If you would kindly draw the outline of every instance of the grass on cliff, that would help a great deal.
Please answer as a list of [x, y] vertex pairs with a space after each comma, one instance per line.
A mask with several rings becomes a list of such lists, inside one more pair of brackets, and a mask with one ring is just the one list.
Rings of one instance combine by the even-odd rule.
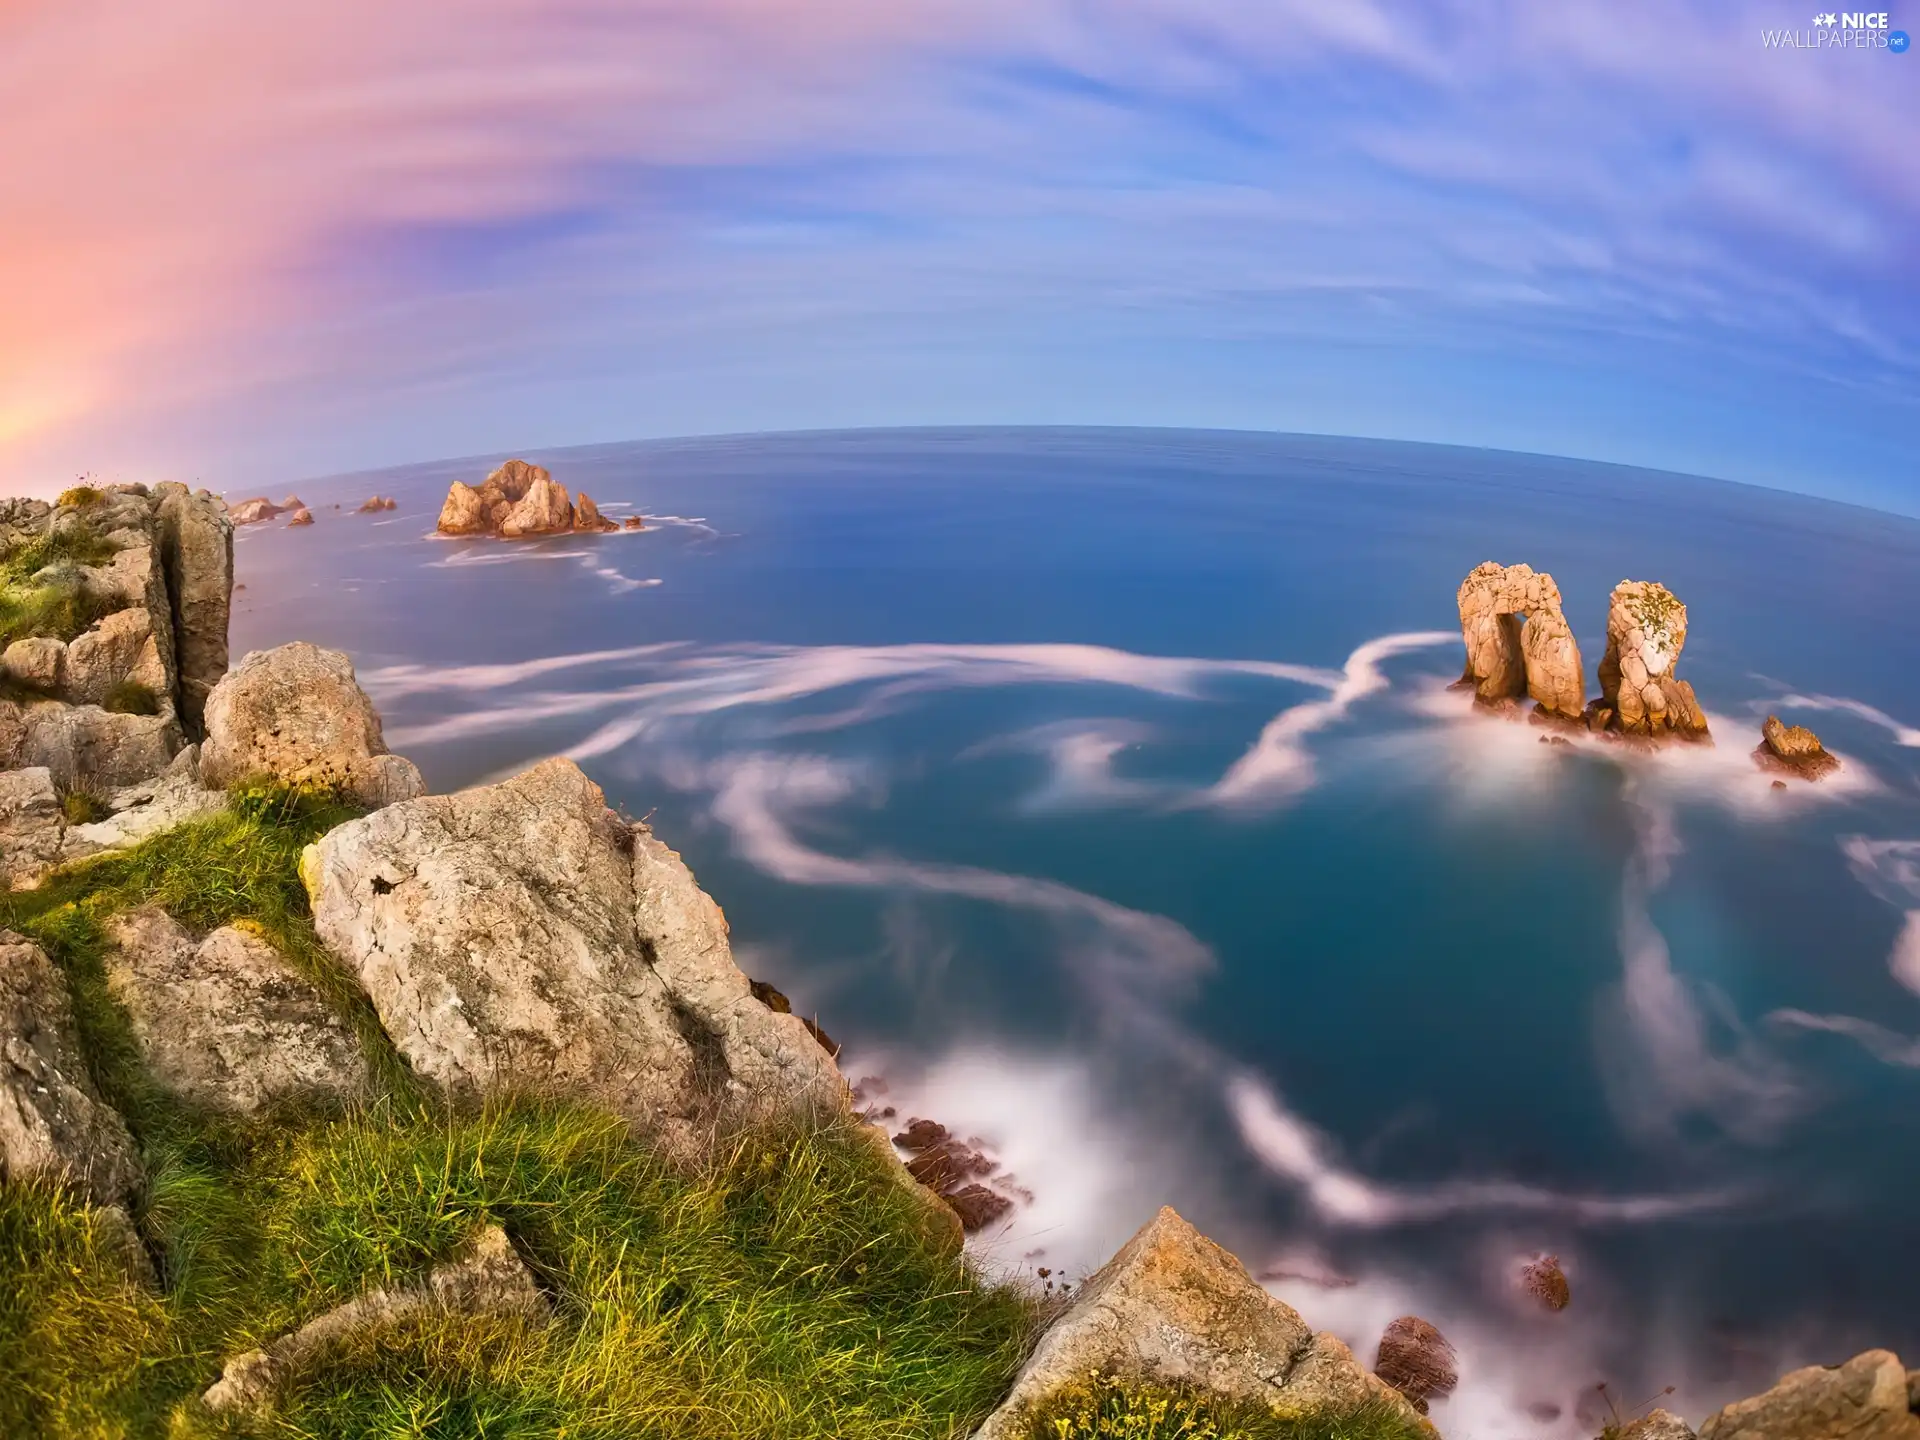
[[110, 561], [117, 551], [84, 523], [73, 523], [58, 534], [47, 534], [13, 547], [0, 558], [0, 649], [18, 639], [41, 635], [68, 641], [83, 633], [112, 608], [112, 604], [89, 591], [74, 574], [59, 574], [45, 581], [34, 578], [49, 566], [99, 565]]
[[1031, 1421], [1026, 1440], [1430, 1440], [1422, 1426], [1395, 1407], [1378, 1401], [1347, 1412], [1300, 1415], [1277, 1411], [1252, 1402], [1229, 1402], [1185, 1387], [1127, 1380], [1094, 1372], [1079, 1386], [1068, 1389]]

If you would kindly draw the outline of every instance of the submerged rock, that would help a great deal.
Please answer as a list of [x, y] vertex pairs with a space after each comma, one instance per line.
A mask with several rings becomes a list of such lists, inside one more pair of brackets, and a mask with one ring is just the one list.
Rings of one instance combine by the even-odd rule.
[[37, 945], [12, 932], [0, 931], [0, 1181], [42, 1176], [70, 1184], [96, 1205], [124, 1205], [140, 1187], [142, 1177], [133, 1140], [121, 1118], [101, 1100], [89, 1077], [73, 1018], [65, 977]]
[[1842, 768], [1839, 759], [1825, 749], [1819, 739], [1811, 730], [1798, 726], [1788, 726], [1770, 714], [1764, 722], [1761, 743], [1754, 753], [1755, 762], [1763, 769], [1788, 772], [1809, 780], [1817, 780]]
[[353, 1032], [327, 1004], [315, 987], [266, 941], [243, 929], [225, 925], [199, 941], [158, 907], [146, 906], [116, 917], [108, 927], [114, 948], [107, 958], [108, 987], [127, 1011], [146, 1065], [159, 1082], [191, 1105], [245, 1115], [279, 1101], [320, 1097], [345, 1102], [363, 1090], [368, 1070]]
[[1578, 645], [1565, 618], [1560, 593], [1552, 577], [1522, 564], [1509, 567], [1488, 561], [1472, 570], [1459, 588], [1457, 599], [1467, 658], [1461, 684], [1472, 684], [1478, 700], [1492, 703], [1529, 694], [1547, 714], [1570, 719], [1580, 718], [1584, 707], [1584, 679]]
[[1379, 1379], [1401, 1393], [1421, 1413], [1426, 1414], [1430, 1400], [1447, 1397], [1458, 1384], [1457, 1356], [1452, 1346], [1432, 1323], [1415, 1316], [1404, 1316], [1388, 1324], [1379, 1343], [1374, 1371]]
[[249, 1351], [226, 1362], [220, 1379], [201, 1396], [206, 1408], [218, 1412], [261, 1410], [271, 1403], [279, 1386], [353, 1342], [423, 1316], [501, 1315], [539, 1324], [549, 1316], [549, 1305], [503, 1229], [490, 1225], [478, 1233], [463, 1259], [438, 1266], [418, 1285], [395, 1289], [378, 1288], [319, 1316], [260, 1350]]
[[1625, 580], [1615, 587], [1610, 599], [1607, 648], [1600, 667], [1601, 705], [1612, 710], [1611, 727], [1625, 733], [1658, 737], [1664, 734], [1698, 740], [1708, 739], [1708, 722], [1688, 682], [1678, 679], [1677, 668], [1687, 637], [1687, 608], [1664, 586], [1657, 583]]
[[386, 751], [379, 714], [357, 682], [350, 659], [342, 653], [298, 642], [251, 654], [212, 691], [205, 710], [207, 736], [200, 757], [201, 780], [211, 788], [228, 789], [261, 778], [288, 785], [332, 785], [366, 806], [379, 806], [421, 795], [425, 785], [413, 763]]
[[1085, 1382], [1090, 1373], [1132, 1376], [1191, 1387], [1233, 1400], [1252, 1401], [1305, 1411], [1349, 1408], [1377, 1399], [1419, 1423], [1409, 1401], [1361, 1367], [1342, 1343], [1330, 1334], [1314, 1334], [1293, 1309], [1263, 1290], [1232, 1255], [1203, 1237], [1170, 1208], [1165, 1208], [1080, 1288], [1073, 1303], [1042, 1337], [1005, 1402], [976, 1433], [975, 1440], [1027, 1440], [1035, 1418], [1053, 1397]]
[[760, 1004], [730, 957], [725, 919], [682, 862], [643, 825], [630, 825], [607, 808], [603, 794], [571, 761], [554, 758], [505, 783], [399, 804], [334, 830], [304, 853], [301, 866], [320, 939], [358, 975], [395, 1044], [419, 1074], [457, 1095], [528, 1089], [593, 1098], [681, 1150], [692, 1151], [714, 1106], [846, 1112], [846, 1090], [830, 1058], [797, 1018]]
[[1907, 1372], [1892, 1352], [1877, 1350], [1863, 1353], [1839, 1366], [1802, 1368], [1787, 1375], [1766, 1393], [1725, 1407], [1700, 1425], [1699, 1440], [1920, 1440], [1920, 1416], [1914, 1413]]

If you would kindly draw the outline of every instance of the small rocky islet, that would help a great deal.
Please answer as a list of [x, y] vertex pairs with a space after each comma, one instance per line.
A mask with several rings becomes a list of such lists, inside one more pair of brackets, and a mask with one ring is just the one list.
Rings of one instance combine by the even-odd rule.
[[602, 515], [594, 501], [583, 492], [573, 496], [543, 468], [517, 458], [504, 462], [477, 487], [454, 481], [437, 519], [436, 531], [447, 536], [486, 536], [511, 539], [574, 533], [592, 533], [644, 529], [644, 521], [636, 515], [620, 523]]
[[[379, 716], [344, 655], [295, 641], [227, 665], [235, 519], [217, 497], [180, 486], [122, 487], [0, 507], [9, 625], [52, 617], [47, 634], [8, 633], [0, 716], [0, 868], [11, 916], [36, 933], [0, 932], [0, 1201], [79, 1205], [119, 1265], [126, 1306], [153, 1305], [174, 1281], [151, 1189], [167, 1155], [148, 1149], [139, 1106], [122, 1113], [100, 1067], [133, 1066], [140, 1086], [264, 1153], [303, 1116], [381, 1105], [382, 1075], [396, 1065], [454, 1118], [529, 1094], [592, 1108], [670, 1164], [696, 1167], [728, 1127], [777, 1120], [856, 1136], [902, 1227], [892, 1243], [947, 1257], [965, 1286], [989, 1285], [959, 1256], [961, 1233], [998, 1223], [1020, 1195], [978, 1143], [917, 1117], [893, 1134], [880, 1080], [847, 1084], [825, 1031], [735, 965], [723, 912], [649, 825], [622, 817], [572, 761], [552, 758], [502, 782], [434, 796], [413, 764], [387, 751]], [[998, 1393], [924, 1432], [1013, 1440], [1056, 1434], [1051, 1418], [1089, 1387], [1137, 1387], [1182, 1403], [1353, 1417], [1357, 1437], [1436, 1435], [1425, 1413], [1461, 1381], [1452, 1345], [1417, 1315], [1388, 1325], [1369, 1371], [1338, 1338], [1312, 1327], [1171, 1209], [1162, 1209], [1097, 1273], [1030, 1301], [1031, 1331]], [[596, 1297], [570, 1293], [546, 1225], [474, 1214], [401, 1278], [371, 1267], [347, 1296], [288, 1315], [278, 1328], [235, 1329], [198, 1362], [168, 1424], [182, 1437], [288, 1405], [331, 1368], [443, 1326], [494, 1324], [529, 1346], [590, 1316]], [[1671, 673], [1685, 635], [1684, 609], [1625, 585], [1618, 591], [1599, 708], [1582, 702], [1578, 656], [1549, 577], [1481, 568], [1460, 595], [1471, 679], [1489, 703], [1529, 694], [1552, 715], [1626, 733], [1705, 732], [1696, 702]], [[294, 930], [239, 918], [195, 929], [191, 900], [139, 895], [101, 919], [97, 976], [65, 948], [91, 880], [182, 834], [313, 804], [329, 806], [284, 882], [301, 901]], [[1920, 1440], [1920, 1378], [1883, 1350], [1800, 1372], [1706, 1420], [1699, 1440]], [[528, 499], [555, 524], [561, 505], [523, 471], [482, 508], [497, 529]], [[1522, 1283], [1546, 1311], [1564, 1309], [1570, 1292], [1556, 1261], [1537, 1257]], [[1657, 1410], [1609, 1433], [1644, 1440], [1693, 1436], [1683, 1421]], [[0, 1398], [0, 1418], [51, 1435], [25, 1400]], [[103, 1023], [125, 1042], [110, 1064], [95, 1049]], [[1784, 733], [1772, 747], [1805, 758], [1807, 742]]]
[[[1458, 588], [1457, 603], [1466, 656], [1465, 670], [1454, 688], [1473, 690], [1475, 705], [1513, 717], [1523, 713], [1523, 700], [1534, 701], [1528, 716], [1534, 723], [1630, 743], [1682, 742], [1713, 744], [1708, 719], [1690, 684], [1676, 673], [1688, 634], [1687, 608], [1669, 588], [1656, 582], [1622, 580], [1609, 596], [1606, 649], [1597, 671], [1601, 695], [1588, 699], [1580, 650], [1564, 611], [1561, 593], [1552, 576], [1523, 564], [1509, 566], [1489, 561], [1473, 569]], [[1841, 764], [1807, 728], [1786, 726], [1769, 715], [1753, 758], [1761, 769], [1815, 781], [1840, 770]], [[1543, 744], [1564, 737], [1545, 734]]]

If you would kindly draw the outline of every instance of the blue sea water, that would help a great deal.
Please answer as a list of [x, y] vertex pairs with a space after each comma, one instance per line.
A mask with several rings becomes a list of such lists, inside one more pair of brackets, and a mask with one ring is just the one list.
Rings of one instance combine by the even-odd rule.
[[[815, 1014], [894, 1105], [987, 1141], [1027, 1198], [982, 1250], [996, 1264], [1090, 1270], [1161, 1203], [1173, 1204], [1368, 1361], [1382, 1324], [1409, 1309], [1438, 1322], [1463, 1351], [1462, 1388], [1435, 1413], [1449, 1436], [1591, 1435], [1610, 1395], [1625, 1408], [1670, 1384], [1692, 1418], [1789, 1368], [1879, 1344], [1920, 1356], [1920, 522], [1747, 486], [1557, 459], [1396, 443], [1206, 432], [978, 429], [806, 434], [641, 443], [530, 454], [613, 515], [645, 513], [645, 532], [507, 543], [430, 535], [448, 482], [484, 476], [489, 459], [301, 483], [318, 525], [240, 533], [235, 653], [300, 637], [348, 650], [385, 714], [389, 741], [447, 791], [564, 751], [681, 852], [728, 913], [741, 963]], [[1554, 747], [1532, 726], [1475, 713], [1460, 694], [1456, 586], [1487, 558], [1554, 574], [1594, 682], [1609, 589], [1623, 577], [1665, 581], [1689, 606], [1685, 660], [1718, 744], [1650, 755], [1592, 741]], [[1813, 726], [1847, 766], [1833, 781], [1778, 792], [1748, 757], [1767, 712]], [[1561, 1257], [1576, 1299], [1558, 1315], [1514, 1298], [1513, 1268], [1541, 1252]], [[398, 498], [394, 514], [351, 513], [372, 492]]]

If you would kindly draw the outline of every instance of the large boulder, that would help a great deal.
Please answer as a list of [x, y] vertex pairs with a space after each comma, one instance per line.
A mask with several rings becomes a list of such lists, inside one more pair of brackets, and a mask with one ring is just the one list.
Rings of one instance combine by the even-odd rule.
[[438, 518], [436, 528], [441, 534], [458, 535], [487, 534], [492, 527], [487, 507], [478, 491], [462, 482], [453, 481]]
[[247, 1115], [279, 1101], [301, 1099], [350, 1100], [364, 1089], [368, 1069], [352, 1029], [329, 1007], [316, 988], [265, 940], [246, 930], [227, 925], [198, 940], [163, 911], [150, 905], [118, 916], [111, 923], [107, 974], [110, 991], [126, 1010], [148, 1069], [160, 1083], [192, 1106]]
[[387, 752], [377, 711], [357, 682], [349, 657], [301, 641], [250, 654], [210, 693], [205, 710], [206, 738], [199, 758], [202, 783], [223, 790], [259, 778], [283, 784], [334, 786], [361, 803], [376, 807], [422, 794], [425, 785], [413, 763]]
[[43, 766], [0, 772], [0, 889], [23, 888], [34, 883], [42, 872], [60, 859], [64, 832], [64, 819], [61, 803], [49, 769]]
[[220, 498], [204, 490], [192, 492], [185, 485], [169, 482], [156, 487], [161, 553], [171, 602], [180, 717], [189, 736], [202, 735], [205, 701], [229, 665], [228, 632], [233, 582], [233, 522]]
[[202, 1395], [202, 1403], [213, 1412], [253, 1412], [269, 1406], [278, 1387], [344, 1349], [410, 1323], [456, 1317], [486, 1315], [515, 1317], [535, 1324], [548, 1318], [549, 1305], [503, 1229], [490, 1225], [479, 1232], [461, 1259], [438, 1266], [417, 1285], [393, 1289], [379, 1288], [319, 1316], [260, 1350], [248, 1351], [226, 1362], [220, 1379]]
[[1505, 566], [1488, 561], [1473, 569], [1459, 587], [1457, 600], [1467, 661], [1461, 683], [1473, 687], [1479, 700], [1491, 703], [1528, 695], [1548, 713], [1573, 720], [1584, 710], [1584, 679], [1578, 645], [1565, 618], [1558, 588], [1551, 576], [1525, 565]]
[[1459, 1384], [1456, 1352], [1437, 1327], [1417, 1316], [1403, 1316], [1388, 1324], [1379, 1343], [1374, 1370], [1379, 1379], [1401, 1393], [1419, 1411], [1426, 1414], [1430, 1400], [1446, 1397]]
[[1803, 1368], [1790, 1373], [1764, 1394], [1727, 1406], [1706, 1420], [1699, 1429], [1699, 1440], [1920, 1440], [1920, 1415], [1914, 1414], [1907, 1373], [1896, 1355], [1884, 1350], [1867, 1351], [1839, 1366]]
[[158, 703], [171, 704], [171, 679], [162, 661], [153, 617], [143, 608], [130, 607], [107, 616], [66, 646], [63, 698], [74, 705], [101, 705], [121, 684], [129, 682], [145, 687]]
[[36, 945], [13, 932], [0, 931], [0, 1181], [44, 1176], [72, 1186], [94, 1204], [123, 1205], [139, 1188], [142, 1177], [133, 1141], [120, 1117], [101, 1100], [89, 1077], [74, 1022], [65, 978]]
[[499, 531], [503, 537], [513, 538], [569, 532], [575, 527], [573, 509], [566, 489], [542, 473], [500, 522]]
[[678, 858], [641, 825], [629, 825], [607, 808], [603, 794], [571, 761], [554, 758], [502, 784], [406, 802], [336, 828], [303, 854], [301, 868], [321, 941], [358, 976], [395, 1044], [417, 1072], [457, 1096], [530, 1089], [595, 1099], [676, 1148], [691, 1150], [716, 1105], [846, 1111], [846, 1091], [831, 1060], [798, 1019], [761, 1006], [729, 956], [724, 919]]
[[181, 748], [181, 735], [169, 703], [162, 696], [163, 712], [156, 715], [111, 712], [92, 705], [71, 705], [51, 700], [19, 706], [0, 700], [0, 763], [9, 766], [46, 766], [58, 788], [108, 790], [133, 785], [164, 772]]
[[1708, 722], [1689, 683], [1678, 678], [1677, 669], [1688, 633], [1687, 609], [1668, 588], [1658, 583], [1624, 580], [1612, 592], [1609, 609], [1607, 648], [1600, 667], [1601, 705], [1612, 712], [1611, 725], [1622, 732], [1648, 736], [1672, 735], [1692, 740], [1708, 739]]
[[1338, 1411], [1378, 1400], [1421, 1424], [1409, 1401], [1363, 1369], [1337, 1338], [1312, 1332], [1296, 1311], [1263, 1290], [1232, 1255], [1203, 1237], [1170, 1208], [1164, 1208], [1082, 1287], [1072, 1305], [1043, 1336], [1005, 1402], [976, 1433], [974, 1440], [1028, 1440], [1036, 1418], [1055, 1396], [1085, 1382], [1090, 1373], [1148, 1379], [1299, 1413]]
[[20, 686], [49, 695], [58, 692], [66, 679], [66, 643], [54, 637], [28, 637], [11, 643], [0, 656], [0, 672]]

